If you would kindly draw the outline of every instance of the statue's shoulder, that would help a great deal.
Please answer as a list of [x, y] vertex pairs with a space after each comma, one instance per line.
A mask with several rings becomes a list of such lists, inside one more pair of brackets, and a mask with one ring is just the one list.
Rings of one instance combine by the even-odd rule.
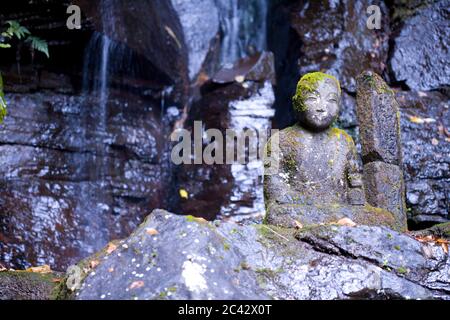
[[281, 139], [285, 139], [300, 138], [304, 136], [306, 134], [308, 134], [307, 131], [300, 126], [296, 124], [296, 125], [291, 126], [279, 131], [280, 140]]
[[293, 126], [283, 129], [274, 134], [271, 139], [276, 137], [280, 146], [281, 150], [297, 149], [301, 147], [304, 136], [308, 134], [306, 130], [301, 127], [297, 125], [293, 125]]
[[349, 147], [354, 148], [355, 144], [353, 138], [344, 130], [337, 128], [333, 127], [328, 130], [328, 135], [338, 143], [341, 143], [346, 145]]

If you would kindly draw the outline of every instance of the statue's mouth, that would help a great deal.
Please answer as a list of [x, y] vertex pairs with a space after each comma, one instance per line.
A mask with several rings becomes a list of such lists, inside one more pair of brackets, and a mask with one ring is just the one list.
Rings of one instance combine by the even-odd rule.
[[314, 118], [321, 119], [323, 119], [327, 117], [328, 116], [328, 112], [327, 111], [322, 109], [318, 109], [317, 111], [316, 109], [316, 115], [315, 113]]

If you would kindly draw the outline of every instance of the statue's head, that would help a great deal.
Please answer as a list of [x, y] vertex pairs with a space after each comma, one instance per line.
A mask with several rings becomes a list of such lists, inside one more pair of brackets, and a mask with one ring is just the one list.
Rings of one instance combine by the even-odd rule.
[[321, 131], [329, 128], [339, 115], [341, 91], [339, 81], [333, 76], [320, 72], [313, 72], [305, 75], [301, 78], [297, 85], [296, 93], [293, 98], [293, 108], [297, 115], [299, 121], [306, 127], [314, 131]]

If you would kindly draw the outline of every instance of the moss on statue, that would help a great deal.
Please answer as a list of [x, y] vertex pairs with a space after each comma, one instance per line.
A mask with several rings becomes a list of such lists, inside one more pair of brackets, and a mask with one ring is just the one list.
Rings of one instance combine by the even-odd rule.
[[303, 76], [297, 84], [296, 92], [292, 99], [293, 105], [294, 110], [298, 112], [304, 112], [307, 108], [304, 102], [306, 94], [315, 91], [317, 87], [319, 82], [325, 79], [330, 79], [334, 81], [339, 89], [339, 92], [341, 92], [340, 84], [338, 80], [334, 76], [320, 72], [313, 72], [307, 74]]

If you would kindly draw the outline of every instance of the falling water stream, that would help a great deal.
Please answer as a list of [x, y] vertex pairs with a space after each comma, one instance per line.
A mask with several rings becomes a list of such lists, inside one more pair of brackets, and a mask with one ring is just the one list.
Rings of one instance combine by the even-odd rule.
[[215, 0], [219, 9], [220, 23], [223, 34], [221, 53], [221, 62], [225, 65], [234, 63], [237, 59], [251, 55], [266, 48], [266, 18], [268, 10], [268, 0]]
[[[83, 78], [83, 89], [86, 97], [93, 97], [95, 112], [97, 116], [97, 132], [103, 133], [95, 142], [96, 163], [95, 168], [86, 168], [92, 180], [98, 179], [102, 185], [99, 189], [100, 193], [105, 193], [107, 189], [108, 169], [107, 151], [108, 129], [108, 106], [114, 103], [111, 94], [111, 89], [123, 75], [130, 76], [134, 69], [131, 50], [107, 36], [113, 34], [122, 21], [119, 0], [101, 0], [100, 5], [102, 29], [108, 31], [108, 35], [95, 31], [86, 50]], [[220, 27], [222, 31], [221, 60], [222, 65], [229, 66], [240, 58], [251, 55], [265, 49], [266, 29], [266, 20], [268, 0], [213, 0], [219, 11]], [[261, 172], [262, 164], [258, 162], [245, 165], [234, 165], [231, 169], [235, 182], [229, 206], [222, 208], [222, 215], [231, 216], [262, 214], [264, 207], [261, 184]], [[270, 128], [270, 117], [274, 114], [271, 108], [272, 100], [271, 92], [266, 85], [261, 95], [254, 96], [246, 103], [234, 103], [230, 106], [231, 124], [235, 130]], [[105, 213], [101, 202], [99, 208], [85, 208], [91, 211], [89, 221], [97, 226], [92, 229], [99, 228], [102, 219], [97, 217]], [[253, 205], [240, 205], [240, 199], [250, 197], [255, 199]], [[99, 239], [93, 249], [104, 243], [104, 239]], [[85, 190], [81, 190], [81, 198], [91, 196], [86, 194]], [[165, 110], [163, 98], [161, 112]], [[100, 200], [103, 195], [96, 195]], [[92, 200], [85, 203], [92, 203]], [[202, 64], [195, 61], [193, 63]]]

